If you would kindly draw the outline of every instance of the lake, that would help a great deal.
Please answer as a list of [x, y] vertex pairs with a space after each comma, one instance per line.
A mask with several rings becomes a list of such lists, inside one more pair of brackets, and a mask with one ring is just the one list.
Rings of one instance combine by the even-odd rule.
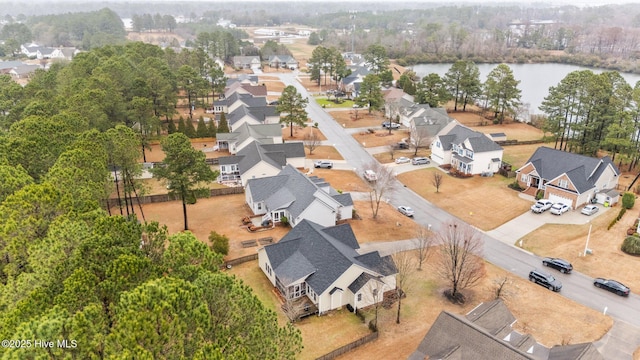
[[[590, 70], [597, 74], [608, 70], [604, 69], [597, 69], [564, 64], [544, 63], [546, 64], [508, 64], [512, 71], [515, 79], [521, 82], [518, 87], [521, 91], [521, 102], [524, 104], [529, 104], [529, 114], [541, 114], [539, 107], [544, 99], [549, 94], [549, 88], [553, 86], [557, 86], [564, 77], [573, 71]], [[451, 68], [452, 64], [420, 64], [410, 67], [415, 71], [418, 76], [423, 77], [431, 73], [435, 73], [442, 76]], [[481, 82], [485, 82], [487, 76], [498, 64], [478, 64]], [[622, 77], [633, 87], [640, 79], [640, 75], [628, 73], [621, 73]]]

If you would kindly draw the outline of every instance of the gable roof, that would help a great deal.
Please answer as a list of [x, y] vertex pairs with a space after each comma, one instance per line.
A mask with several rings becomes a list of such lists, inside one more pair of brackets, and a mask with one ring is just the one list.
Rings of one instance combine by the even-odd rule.
[[530, 163], [535, 167], [535, 170], [540, 177], [548, 181], [554, 179], [563, 174], [567, 175], [580, 194], [592, 188], [600, 176], [607, 167], [611, 167], [617, 175], [621, 174], [618, 169], [611, 160], [610, 157], [606, 156], [600, 159], [554, 149], [544, 146], [537, 149], [525, 164], [524, 166], [517, 170], [518, 172], [525, 166]]
[[227, 117], [228, 123], [231, 126], [246, 116], [250, 117], [259, 123], [263, 123], [267, 117], [272, 117], [278, 115], [276, 108], [273, 106], [251, 106], [241, 105], [236, 109], [231, 112]]
[[[468, 148], [476, 153], [501, 150], [503, 149], [496, 143], [490, 139], [485, 134], [473, 130], [465, 126], [458, 124], [452, 128], [449, 132], [444, 135], [439, 136], [440, 142], [445, 150], [450, 150], [453, 144], [461, 146], [464, 148]], [[469, 142], [469, 147], [464, 143]]]
[[604, 360], [604, 358], [592, 343], [582, 343], [580, 344], [567, 345], [559, 346], [555, 346], [550, 349], [548, 360]]
[[273, 144], [273, 138], [282, 136], [281, 124], [252, 124], [244, 123], [234, 131], [230, 133], [218, 133], [216, 136], [217, 140], [225, 140], [231, 142], [241, 143], [250, 138], [253, 139], [261, 144]]
[[[278, 243], [267, 245], [264, 248], [272, 268], [280, 281], [292, 282], [306, 277], [305, 282], [318, 294], [322, 294], [351, 266], [356, 265], [368, 270], [375, 276], [379, 274], [371, 269], [368, 265], [362, 263], [357, 259], [359, 255], [353, 245], [358, 243], [349, 224], [344, 224], [326, 228], [307, 220], [303, 220], [281, 239]], [[377, 257], [379, 262], [394, 263], [389, 256], [381, 257], [377, 251], [370, 254], [372, 258]], [[308, 276], [304, 274], [312, 268], [313, 272]]]
[[485, 329], [494, 336], [501, 336], [511, 332], [511, 326], [516, 320], [516, 319], [506, 306], [502, 300], [495, 300], [494, 301], [482, 303], [472, 310], [466, 315], [467, 319], [477, 324]]
[[[254, 179], [250, 179], [247, 183], [247, 187], [254, 202], [264, 201], [268, 209], [271, 210], [286, 208], [294, 219], [298, 217], [317, 197], [317, 192], [325, 192], [333, 199], [334, 203], [328, 205], [338, 207], [345, 201], [342, 195], [350, 196], [350, 194], [339, 194], [335, 192], [336, 195], [332, 196], [330, 190], [329, 192], [320, 188], [316, 182], [300, 172], [291, 165], [287, 165], [278, 175], [274, 176]], [[340, 198], [343, 202], [336, 200], [336, 196]], [[285, 143], [288, 145], [302, 143]], [[351, 235], [354, 240], [356, 235]], [[277, 145], [285, 145], [285, 144], [274, 144]]]

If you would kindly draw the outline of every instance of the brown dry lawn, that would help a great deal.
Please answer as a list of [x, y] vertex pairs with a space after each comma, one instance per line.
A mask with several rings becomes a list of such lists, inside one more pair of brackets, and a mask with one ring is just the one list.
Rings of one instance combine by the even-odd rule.
[[306, 158], [311, 159], [319, 159], [338, 160], [342, 160], [343, 158], [341, 154], [332, 146], [321, 145], [317, 147], [313, 150], [313, 154], [310, 155], [309, 148], [305, 148]]
[[363, 110], [361, 109], [357, 111], [357, 120], [356, 117], [355, 109], [349, 109], [347, 110], [340, 110], [330, 111], [329, 114], [340, 124], [347, 128], [373, 128], [378, 130], [382, 130], [381, 123], [387, 121], [388, 121], [380, 111], [373, 111], [370, 115], [367, 110]]
[[[358, 177], [356, 173], [350, 170], [343, 170], [315, 168], [312, 171], [312, 175], [322, 178], [329, 182], [334, 189], [346, 192], [362, 192], [367, 191], [368, 187], [364, 180]], [[334, 149], [332, 146], [328, 149]]]
[[526, 162], [535, 151], [538, 148], [542, 146], [553, 147], [553, 143], [539, 143], [541, 144], [517, 145], [504, 146], [503, 161], [508, 163], [512, 165], [512, 170], [514, 171], [525, 164]]
[[491, 230], [527, 211], [530, 207], [531, 203], [518, 197], [518, 193], [506, 186], [514, 180], [497, 175], [489, 178], [477, 176], [461, 179], [442, 173], [443, 177], [439, 192], [435, 193], [435, 187], [432, 183], [433, 175], [439, 169], [429, 168], [398, 175], [399, 180], [421, 196], [446, 211], [456, 216], [462, 220], [483, 230]]
[[[205, 151], [213, 148], [216, 144], [216, 138], [200, 138], [198, 139], [191, 139], [191, 143], [193, 148], [204, 152], [207, 158], [215, 158], [223, 156], [227, 156], [230, 154], [225, 151]], [[158, 141], [154, 141], [150, 146], [151, 150], [145, 150], [146, 158], [147, 162], [160, 162], [164, 160], [165, 156]], [[138, 161], [142, 162], [142, 156]]]
[[[379, 323], [380, 335], [379, 339], [354, 350], [338, 359], [398, 359], [407, 358], [417, 347], [419, 343], [442, 310], [464, 315], [481, 302], [494, 300], [495, 280], [508, 277], [509, 281], [505, 289], [507, 293], [505, 302], [518, 321], [513, 326], [518, 331], [532, 335], [539, 342], [547, 346], [559, 345], [564, 342], [573, 344], [598, 340], [612, 327], [612, 319], [598, 312], [575, 303], [559, 295], [511, 274], [490, 264], [486, 264], [487, 274], [480, 284], [466, 293], [469, 300], [465, 306], [453, 305], [442, 296], [447, 284], [436, 277], [433, 267], [428, 266], [422, 271], [415, 273], [407, 292], [407, 298], [402, 301], [401, 324], [395, 324], [397, 307], [387, 310], [383, 309], [379, 315]], [[434, 252], [430, 260], [431, 264], [437, 263], [438, 252]], [[572, 309], [570, 317], [565, 312], [554, 309]]]
[[419, 148], [416, 155], [415, 153], [415, 149], [394, 150], [392, 158], [390, 151], [387, 151], [373, 155], [375, 159], [379, 162], [383, 164], [390, 163], [394, 162], [397, 158], [402, 156], [411, 158], [416, 157], [427, 157], [431, 155], [431, 150], [427, 148]]
[[291, 130], [288, 125], [282, 128], [282, 136], [285, 141], [291, 140], [292, 141], [296, 140], [300, 141], [304, 141], [306, 136], [311, 134], [312, 131], [315, 137], [316, 136], [319, 141], [323, 141], [327, 139], [326, 138], [320, 129], [309, 125], [304, 127], [300, 126], [294, 124], [293, 129], [293, 138], [291, 135]]

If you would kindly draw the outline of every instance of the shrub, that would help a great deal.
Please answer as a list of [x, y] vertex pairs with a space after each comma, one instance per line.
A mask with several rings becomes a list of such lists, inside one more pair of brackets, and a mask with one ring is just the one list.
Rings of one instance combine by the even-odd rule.
[[621, 250], [626, 253], [632, 255], [640, 255], [640, 237], [634, 236], [629, 236], [625, 238], [621, 247]]
[[224, 255], [228, 255], [229, 249], [229, 238], [224, 235], [219, 234], [215, 231], [211, 231], [208, 238], [211, 243], [211, 249], [215, 252]]
[[518, 191], [522, 191], [523, 189], [516, 180], [512, 183], [508, 185], [508, 187], [514, 190]]
[[622, 204], [623, 208], [628, 209], [629, 209], [633, 208], [635, 201], [635, 195], [632, 193], [626, 192], [622, 197]]
[[289, 221], [287, 217], [285, 216], [281, 216], [280, 221], [282, 225], [287, 226], [289, 225]]
[[626, 208], [622, 208], [619, 212], [617, 216], [612, 220], [608, 226], [607, 230], [611, 229], [616, 223], [616, 222], [620, 220], [625, 213], [626, 212]]

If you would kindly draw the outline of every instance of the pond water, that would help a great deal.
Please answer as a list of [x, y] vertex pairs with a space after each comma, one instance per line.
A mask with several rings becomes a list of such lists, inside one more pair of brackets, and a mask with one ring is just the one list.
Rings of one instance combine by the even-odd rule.
[[[544, 63], [546, 64], [508, 64], [512, 71], [516, 80], [520, 81], [519, 88], [521, 91], [521, 100], [523, 104], [529, 104], [529, 114], [541, 114], [539, 107], [544, 99], [549, 94], [549, 88], [553, 86], [557, 86], [564, 77], [573, 71], [590, 70], [597, 74], [608, 70], [603, 69], [591, 68], [563, 64]], [[453, 65], [449, 63], [447, 64], [420, 64], [410, 67], [415, 71], [418, 76], [423, 77], [431, 73], [435, 73], [442, 77]], [[478, 64], [480, 75], [480, 80], [484, 82], [487, 76], [498, 64]], [[633, 87], [640, 79], [640, 75], [628, 73], [621, 73], [622, 77]]]

